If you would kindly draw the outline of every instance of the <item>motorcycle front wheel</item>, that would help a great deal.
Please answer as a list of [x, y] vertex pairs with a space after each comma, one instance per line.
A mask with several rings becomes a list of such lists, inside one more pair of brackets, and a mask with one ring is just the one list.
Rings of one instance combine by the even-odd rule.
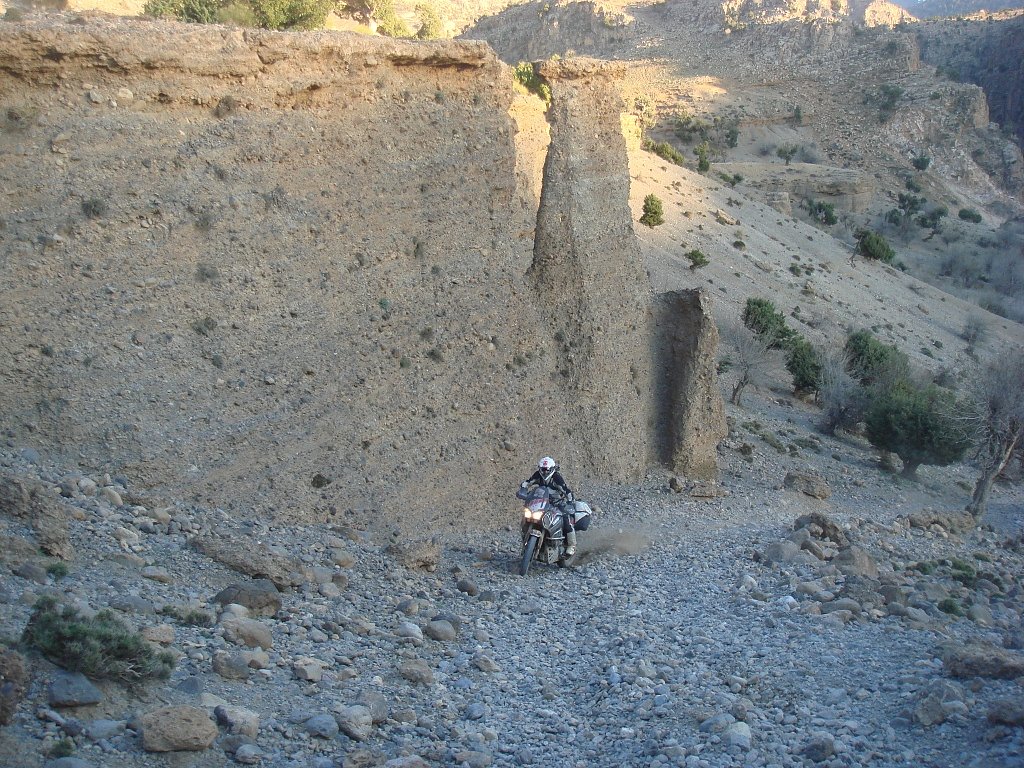
[[528, 572], [534, 556], [537, 547], [538, 537], [530, 535], [525, 545], [519, 568], [520, 575], [525, 577]]

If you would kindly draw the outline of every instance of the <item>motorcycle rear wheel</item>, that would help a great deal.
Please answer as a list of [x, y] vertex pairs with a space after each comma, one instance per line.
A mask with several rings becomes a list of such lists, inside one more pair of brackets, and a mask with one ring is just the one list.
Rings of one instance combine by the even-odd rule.
[[526, 543], [519, 568], [519, 574], [524, 577], [527, 575], [536, 550], [538, 538], [531, 535]]

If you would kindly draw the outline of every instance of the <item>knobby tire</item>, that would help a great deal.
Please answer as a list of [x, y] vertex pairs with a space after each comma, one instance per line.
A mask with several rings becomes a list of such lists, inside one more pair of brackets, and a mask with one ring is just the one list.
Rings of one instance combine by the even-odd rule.
[[520, 575], [524, 577], [527, 575], [534, 556], [537, 544], [538, 538], [531, 535], [528, 542], [526, 544], [519, 568]]

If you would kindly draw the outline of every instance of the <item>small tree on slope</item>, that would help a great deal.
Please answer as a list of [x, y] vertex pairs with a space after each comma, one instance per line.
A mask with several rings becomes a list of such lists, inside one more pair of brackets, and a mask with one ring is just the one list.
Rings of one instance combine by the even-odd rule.
[[959, 407], [951, 393], [934, 385], [920, 386], [903, 380], [877, 393], [866, 414], [867, 437], [874, 447], [897, 454], [904, 464], [903, 477], [916, 479], [916, 470], [922, 464], [945, 466], [960, 459], [970, 444], [969, 436], [957, 414]]

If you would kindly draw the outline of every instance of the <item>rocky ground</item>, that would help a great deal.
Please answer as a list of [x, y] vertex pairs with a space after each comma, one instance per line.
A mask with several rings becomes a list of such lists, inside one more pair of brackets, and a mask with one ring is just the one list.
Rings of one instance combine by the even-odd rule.
[[[36, 599], [50, 593], [88, 613], [108, 606], [178, 658], [169, 680], [130, 687], [75, 678], [22, 648], [30, 672], [25, 695], [0, 735], [0, 766], [106, 766], [259, 764], [273, 766], [563, 765], [1014, 766], [1024, 762], [1021, 503], [1016, 488], [1000, 488], [985, 526], [962, 528], [955, 510], [967, 497], [968, 468], [923, 469], [921, 483], [908, 484], [882, 469], [860, 440], [820, 438], [810, 430], [813, 408], [777, 394], [749, 398], [754, 411], [733, 410], [720, 484], [695, 486], [655, 473], [639, 486], [581, 489], [599, 509], [574, 569], [537, 567], [524, 579], [516, 575], [517, 539], [515, 504], [495, 503], [510, 525], [502, 534], [414, 541], [346, 527], [274, 527], [195, 507], [147, 508], [133, 498], [131, 479], [66, 475], [27, 449], [4, 452], [5, 511], [14, 511], [11, 477], [47, 493], [58, 523], [4, 516], [3, 574], [0, 578], [0, 636], [12, 641], [22, 633]], [[37, 545], [74, 550], [67, 576], [52, 568]]]

